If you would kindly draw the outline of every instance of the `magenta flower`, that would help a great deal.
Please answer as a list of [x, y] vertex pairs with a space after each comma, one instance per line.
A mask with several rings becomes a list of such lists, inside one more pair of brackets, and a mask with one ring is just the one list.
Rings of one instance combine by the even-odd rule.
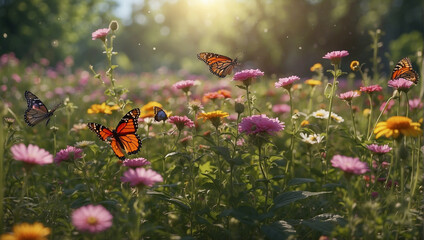
[[191, 120], [186, 116], [170, 116], [168, 122], [174, 124], [175, 124], [179, 131], [181, 131], [185, 126], [189, 128], [193, 128], [195, 125], [193, 121]]
[[141, 158], [129, 159], [125, 159], [123, 162], [123, 166], [134, 168], [141, 167], [146, 165], [150, 165], [151, 163], [147, 160], [145, 158], [139, 157]]
[[282, 87], [288, 90], [291, 88], [294, 82], [299, 80], [301, 79], [297, 76], [294, 75], [289, 77], [284, 78], [280, 78], [278, 82], [275, 83], [275, 87], [277, 88], [281, 88]]
[[409, 107], [412, 109], [419, 109], [423, 108], [423, 103], [421, 99], [420, 98], [417, 98], [409, 100]]
[[156, 172], [150, 169], [141, 168], [138, 168], [134, 169], [130, 169], [125, 172], [123, 177], [121, 177], [121, 181], [125, 182], [129, 182], [131, 186], [147, 186], [151, 187], [157, 182], [162, 182], [163, 180], [162, 176]]
[[233, 77], [233, 81], [240, 81], [244, 82], [248, 80], [250, 81], [250, 80], [264, 75], [264, 72], [263, 72], [258, 69], [250, 69], [248, 70], [244, 70], [240, 72], [235, 73]]
[[360, 93], [357, 91], [347, 91], [349, 92], [341, 93], [339, 96], [339, 98], [345, 101], [350, 102], [352, 101], [352, 99], [360, 96]]
[[42, 165], [49, 164], [53, 162], [53, 156], [48, 152], [44, 149], [42, 149], [35, 145], [29, 144], [27, 148], [23, 143], [19, 144], [18, 144], [11, 147], [11, 151], [14, 159], [18, 161], [22, 161], [29, 164], [38, 165]]
[[331, 161], [333, 167], [338, 168], [345, 172], [345, 173], [349, 173], [356, 174], [356, 175], [363, 174], [369, 171], [368, 165], [364, 162], [360, 162], [359, 158], [355, 158], [339, 155], [334, 155]]
[[390, 80], [389, 79], [388, 86], [393, 88], [399, 90], [399, 91], [408, 92], [411, 86], [415, 84], [411, 81], [407, 80], [403, 78], [398, 78], [400, 79]]
[[100, 205], [88, 205], [79, 208], [73, 211], [71, 216], [72, 220], [72, 223], [78, 231], [94, 233], [101, 232], [111, 227], [112, 223], [113, 217], [107, 209]]
[[248, 117], [243, 118], [241, 122], [238, 127], [239, 131], [243, 133], [245, 133], [249, 135], [254, 135], [259, 133], [263, 133], [272, 134], [279, 131], [283, 130], [285, 126], [284, 123], [279, 121], [278, 118], [272, 119], [269, 118], [264, 114], [260, 115], [255, 115]]
[[286, 104], [276, 104], [278, 105], [273, 105], [272, 107], [272, 111], [275, 113], [283, 114], [289, 112], [290, 112], [290, 106]]
[[[394, 100], [390, 100], [387, 105], [387, 107], [385, 111], [383, 112], [385, 113], [386, 113], [394, 106], [395, 102]], [[383, 102], [379, 109], [381, 113], [382, 110], [383, 111], [384, 107], [385, 109], [386, 103], [385, 101], [384, 104]]]
[[329, 59], [333, 65], [339, 65], [341, 61], [341, 58], [349, 55], [348, 51], [344, 50], [340, 51], [333, 51], [326, 54], [323, 58], [325, 59]]
[[196, 81], [192, 80], [183, 80], [178, 82], [174, 84], [173, 83], [173, 88], [178, 89], [180, 89], [184, 91], [184, 92], [188, 92], [192, 86], [194, 86], [196, 83]]
[[92, 33], [92, 40], [101, 39], [103, 41], [105, 41], [105, 39], [108, 34], [110, 30], [109, 28], [102, 28], [97, 30]]
[[387, 145], [380, 145], [382, 146], [375, 144], [370, 144], [372, 145], [368, 145], [367, 148], [371, 151], [378, 154], [384, 154], [389, 152], [393, 149]]
[[71, 146], [67, 146], [67, 148], [59, 151], [54, 158], [54, 162], [57, 164], [58, 164], [63, 161], [71, 161], [75, 160], [80, 159], [83, 157], [83, 151], [82, 149]]
[[378, 92], [382, 91], [382, 87], [378, 85], [370, 85], [372, 86], [360, 87], [360, 91], [362, 92], [366, 92], [366, 93], [370, 94], [374, 92]]

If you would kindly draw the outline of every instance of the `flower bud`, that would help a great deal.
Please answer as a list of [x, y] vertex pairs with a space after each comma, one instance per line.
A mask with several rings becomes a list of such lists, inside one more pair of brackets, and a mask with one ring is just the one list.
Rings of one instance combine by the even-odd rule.
[[119, 25], [117, 21], [116, 20], [112, 20], [109, 25], [109, 28], [113, 31], [117, 31], [119, 29]]
[[245, 109], [245, 107], [243, 103], [235, 102], [235, 112], [237, 112], [239, 114], [243, 113]]

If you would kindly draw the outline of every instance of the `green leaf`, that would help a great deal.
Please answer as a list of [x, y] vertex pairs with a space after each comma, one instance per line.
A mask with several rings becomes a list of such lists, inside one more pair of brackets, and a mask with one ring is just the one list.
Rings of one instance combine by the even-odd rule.
[[321, 195], [323, 194], [330, 193], [332, 192], [318, 192], [298, 191], [292, 191], [290, 192], [286, 192], [279, 195], [274, 199], [274, 204], [272, 207], [273, 210], [277, 209], [284, 206], [296, 201], [299, 200], [307, 198], [311, 196]]
[[290, 180], [288, 184], [290, 186], [298, 185], [306, 183], [317, 182], [313, 179], [307, 178], [294, 178]]
[[332, 84], [331, 83], [327, 83], [327, 84], [324, 90], [324, 94], [326, 98], [330, 98], [332, 88]]
[[304, 225], [320, 232], [324, 234], [328, 235], [332, 232], [334, 227], [339, 226], [343, 226], [346, 224], [346, 220], [341, 216], [340, 215], [328, 214], [320, 214], [311, 219], [304, 220], [299, 223], [300, 225]]
[[232, 210], [229, 214], [231, 216], [235, 218], [241, 222], [248, 225], [254, 226], [258, 224], [258, 219], [259, 215], [256, 210], [256, 209], [253, 208], [248, 206], [241, 206], [237, 208]]
[[114, 69], [118, 67], [118, 65], [113, 65], [112, 64], [111, 69]]
[[243, 85], [237, 85], [235, 86], [241, 89], [246, 90], [246, 87]]
[[162, 200], [166, 201], [178, 207], [182, 210], [188, 212], [189, 212], [191, 208], [190, 207], [188, 204], [181, 200], [176, 198], [174, 198], [166, 194], [160, 192], [148, 191], [147, 194], [158, 198]]
[[274, 239], [278, 240], [282, 239], [286, 239], [291, 235], [295, 234], [296, 232], [294, 228], [284, 220], [281, 220], [268, 225], [264, 225], [261, 227], [261, 231], [265, 234], [268, 239]]

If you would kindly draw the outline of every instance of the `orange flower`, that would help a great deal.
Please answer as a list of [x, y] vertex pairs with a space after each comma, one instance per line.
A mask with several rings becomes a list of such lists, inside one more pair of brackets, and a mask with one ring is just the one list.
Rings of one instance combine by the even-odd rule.
[[3, 240], [47, 240], [47, 236], [49, 235], [51, 231], [50, 229], [43, 226], [43, 224], [37, 222], [33, 224], [25, 223], [24, 223], [16, 225], [13, 227], [13, 233], [11, 234], [4, 234], [0, 236], [0, 239]]
[[317, 63], [313, 65], [310, 69], [311, 72], [318, 72], [322, 71], [323, 67], [320, 63]]

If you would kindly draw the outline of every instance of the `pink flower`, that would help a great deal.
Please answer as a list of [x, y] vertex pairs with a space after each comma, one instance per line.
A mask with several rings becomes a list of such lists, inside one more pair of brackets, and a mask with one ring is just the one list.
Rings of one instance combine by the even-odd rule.
[[59, 151], [54, 158], [54, 162], [57, 164], [58, 164], [63, 161], [71, 161], [75, 160], [80, 159], [83, 157], [83, 151], [82, 149], [71, 146], [67, 146], [67, 148]]
[[393, 149], [387, 145], [380, 145], [382, 146], [375, 144], [370, 144], [372, 145], [368, 145], [367, 148], [371, 151], [378, 154], [382, 154], [390, 152]]
[[173, 88], [178, 89], [180, 89], [184, 91], [185, 92], [189, 91], [190, 88], [196, 84], [196, 81], [192, 80], [183, 80], [178, 82], [173, 85]]
[[[387, 107], [385, 111], [383, 112], [385, 113], [386, 113], [394, 106], [395, 102], [394, 100], [390, 100], [387, 105]], [[386, 106], [386, 102], [382, 103], [382, 104], [379, 109], [381, 113], [382, 110], [383, 111], [384, 107]]]
[[322, 58], [331, 60], [332, 64], [335, 65], [339, 65], [342, 57], [348, 56], [349, 55], [348, 51], [344, 50], [341, 51], [333, 51], [326, 54], [326, 55]]
[[353, 98], [359, 97], [360, 95], [361, 94], [357, 91], [347, 91], [349, 92], [341, 93], [339, 96], [339, 98], [348, 102], [351, 102]]
[[179, 131], [181, 131], [185, 126], [189, 128], [193, 128], [195, 125], [193, 121], [191, 120], [186, 116], [170, 116], [168, 122], [176, 125]]
[[138, 185], [151, 187], [157, 182], [162, 182], [163, 180], [162, 176], [156, 172], [150, 169], [141, 168], [137, 168], [135, 169], [130, 169], [125, 172], [123, 177], [121, 177], [121, 181], [125, 182], [129, 182], [131, 186], [138, 186]]
[[233, 77], [233, 81], [241, 81], [243, 82], [247, 80], [251, 80], [251, 79], [259, 77], [264, 75], [264, 72], [263, 72], [258, 69], [251, 69], [247, 70], [244, 70], [240, 72], [235, 73]]
[[359, 158], [355, 158], [339, 155], [334, 155], [331, 161], [333, 167], [338, 168], [345, 172], [346, 173], [351, 173], [359, 175], [369, 171], [368, 165], [364, 162], [359, 161]]
[[290, 106], [286, 104], [277, 104], [279, 105], [275, 105], [272, 107], [272, 111], [275, 113], [283, 114], [289, 112], [290, 112]]
[[14, 73], [15, 74], [11, 74], [13, 75], [11, 76], [14, 81], [18, 83], [21, 82], [21, 78], [18, 74]]
[[409, 107], [412, 109], [419, 109], [423, 108], [423, 103], [421, 99], [420, 98], [417, 98], [409, 100]]
[[109, 28], [102, 28], [97, 30], [92, 33], [92, 40], [101, 39], [103, 41], [104, 41], [110, 30]]
[[107, 209], [100, 205], [88, 205], [79, 208], [73, 211], [71, 216], [72, 220], [72, 223], [78, 231], [94, 233], [101, 232], [111, 227], [112, 223], [113, 217]]
[[147, 165], [148, 165], [152, 164], [144, 158], [140, 157], [141, 158], [129, 159], [125, 159], [123, 162], [123, 166], [129, 167], [133, 168], [140, 167]]
[[23, 143], [19, 144], [18, 144], [11, 147], [11, 151], [14, 159], [18, 161], [22, 161], [29, 164], [38, 165], [42, 165], [49, 164], [53, 162], [53, 157], [50, 153], [43, 149], [42, 149], [35, 145], [29, 144], [27, 148]]
[[382, 91], [382, 87], [378, 85], [370, 85], [372, 86], [360, 87], [360, 91], [362, 92], [366, 92], [366, 93], [370, 94], [374, 92], [378, 92]]
[[248, 117], [243, 118], [241, 122], [238, 127], [239, 131], [243, 133], [243, 132], [250, 135], [254, 135], [259, 133], [263, 133], [272, 134], [279, 131], [283, 130], [285, 126], [284, 123], [279, 121], [278, 118], [272, 119], [269, 118], [264, 114], [260, 115], [255, 115]]
[[293, 76], [295, 75], [288, 77], [284, 78], [280, 78], [279, 81], [275, 83], [275, 87], [277, 88], [281, 88], [282, 87], [288, 90], [291, 88], [294, 82], [299, 80], [301, 79], [297, 76]]
[[398, 78], [400, 79], [390, 80], [389, 79], [388, 86], [396, 89], [400, 91], [407, 92], [414, 83], [411, 81], [407, 80], [403, 78]]

